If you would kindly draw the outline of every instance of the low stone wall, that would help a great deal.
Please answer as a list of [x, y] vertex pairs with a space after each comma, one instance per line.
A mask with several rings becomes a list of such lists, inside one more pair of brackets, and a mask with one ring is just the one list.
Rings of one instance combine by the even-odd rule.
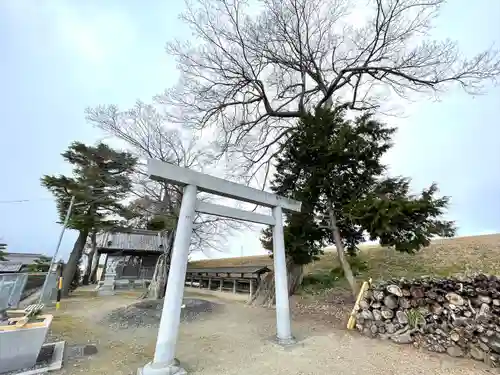
[[356, 316], [356, 328], [366, 336], [383, 339], [388, 339], [401, 344], [411, 344], [436, 352], [446, 352], [453, 357], [471, 357], [494, 367], [500, 367], [500, 279], [495, 276], [480, 274], [475, 276], [445, 279], [425, 278], [411, 280], [403, 279], [396, 279], [372, 285], [362, 298]]

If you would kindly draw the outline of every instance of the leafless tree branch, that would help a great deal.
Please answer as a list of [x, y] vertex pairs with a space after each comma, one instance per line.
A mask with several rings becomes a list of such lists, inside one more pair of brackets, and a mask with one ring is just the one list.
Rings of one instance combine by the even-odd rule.
[[[183, 167], [199, 170], [213, 158], [210, 149], [197, 143], [199, 140], [174, 127], [169, 127], [165, 117], [153, 106], [138, 102], [133, 108], [127, 111], [121, 111], [115, 106], [101, 106], [86, 109], [86, 117], [89, 122], [106, 133], [126, 142], [137, 154], [141, 158], [153, 158]], [[168, 183], [154, 181], [148, 178], [144, 162], [140, 163], [133, 179], [132, 202], [129, 208], [139, 215], [134, 224], [140, 227], [145, 225], [154, 216], [161, 215], [168, 218], [175, 228], [182, 199], [182, 188]], [[230, 235], [233, 230], [242, 228], [244, 224], [220, 217], [210, 217], [198, 214], [194, 221], [194, 232], [192, 248], [196, 250], [219, 249], [224, 245], [224, 239]], [[207, 201], [212, 199], [209, 195], [198, 194], [198, 199]]]
[[158, 102], [168, 105], [170, 120], [204, 129], [216, 129], [219, 152], [243, 161], [250, 176], [255, 175], [255, 169], [265, 168], [281, 142], [286, 142], [288, 131], [296, 118], [323, 106], [339, 105], [351, 109], [373, 109], [389, 95], [395, 94], [408, 99], [412, 93], [436, 94], [456, 83], [469, 93], [480, 93], [486, 81], [496, 79], [500, 73], [499, 52], [491, 49], [468, 58], [461, 53], [456, 42], [450, 40], [438, 41], [430, 39], [429, 32], [444, 0], [368, 0], [368, 6], [352, 1], [357, 7], [353, 8], [349, 0], [263, 0], [251, 6], [244, 0], [188, 0], [186, 10], [180, 17], [190, 28], [194, 36], [190, 42], [174, 41], [167, 44], [167, 51], [176, 58], [181, 75], [178, 85], [156, 98]]

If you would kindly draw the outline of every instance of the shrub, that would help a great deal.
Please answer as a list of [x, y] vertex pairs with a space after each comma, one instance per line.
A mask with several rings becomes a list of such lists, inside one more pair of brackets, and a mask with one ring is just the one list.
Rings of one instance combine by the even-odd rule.
[[82, 274], [80, 267], [80, 262], [79, 262], [72, 280], [70, 286], [70, 291], [74, 291], [75, 290], [79, 287], [81, 282]]
[[[313, 292], [316, 290], [332, 288], [342, 285], [345, 281], [344, 274], [342, 267], [339, 265], [328, 271], [320, 271], [304, 276], [302, 284], [302, 288], [307, 292]], [[354, 276], [357, 276], [368, 270], [368, 264], [359, 257], [357, 256], [352, 257], [348, 255], [347, 259], [351, 266]]]

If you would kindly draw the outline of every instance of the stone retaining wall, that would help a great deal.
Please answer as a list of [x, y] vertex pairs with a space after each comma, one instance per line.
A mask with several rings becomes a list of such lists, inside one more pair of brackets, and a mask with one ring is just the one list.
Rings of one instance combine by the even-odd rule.
[[372, 285], [362, 298], [356, 316], [356, 328], [366, 336], [383, 339], [388, 339], [401, 344], [410, 344], [437, 352], [446, 352], [453, 357], [470, 357], [484, 362], [493, 367], [500, 367], [500, 280], [495, 276], [480, 274], [469, 277], [438, 279], [427, 277], [413, 280], [397, 279]]

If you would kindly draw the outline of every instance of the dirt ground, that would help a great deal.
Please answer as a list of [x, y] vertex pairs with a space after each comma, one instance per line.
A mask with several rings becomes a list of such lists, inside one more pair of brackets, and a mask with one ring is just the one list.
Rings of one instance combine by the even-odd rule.
[[[410, 346], [402, 346], [369, 339], [347, 331], [338, 325], [334, 327], [324, 315], [316, 312], [293, 314], [292, 330], [299, 341], [297, 345], [286, 350], [274, 344], [271, 339], [275, 332], [275, 311], [247, 306], [240, 302], [223, 300], [213, 296], [201, 296], [189, 291], [185, 297], [200, 298], [219, 304], [211, 313], [201, 313], [194, 319], [185, 320], [181, 325], [177, 356], [189, 373], [209, 375], [253, 375], [257, 373], [276, 374], [309, 374], [364, 375], [368, 374], [401, 375], [433, 374], [440, 375], [481, 375], [495, 373], [478, 362], [419, 351]], [[64, 302], [60, 311], [55, 312], [49, 340], [65, 339], [70, 346], [75, 345], [95, 344], [99, 352], [92, 356], [66, 358], [63, 369], [53, 374], [132, 375], [153, 357], [158, 324], [144, 324], [140, 327], [124, 323], [109, 321], [110, 312], [137, 302], [137, 293], [126, 293], [104, 298], [90, 297], [77, 294]]]

